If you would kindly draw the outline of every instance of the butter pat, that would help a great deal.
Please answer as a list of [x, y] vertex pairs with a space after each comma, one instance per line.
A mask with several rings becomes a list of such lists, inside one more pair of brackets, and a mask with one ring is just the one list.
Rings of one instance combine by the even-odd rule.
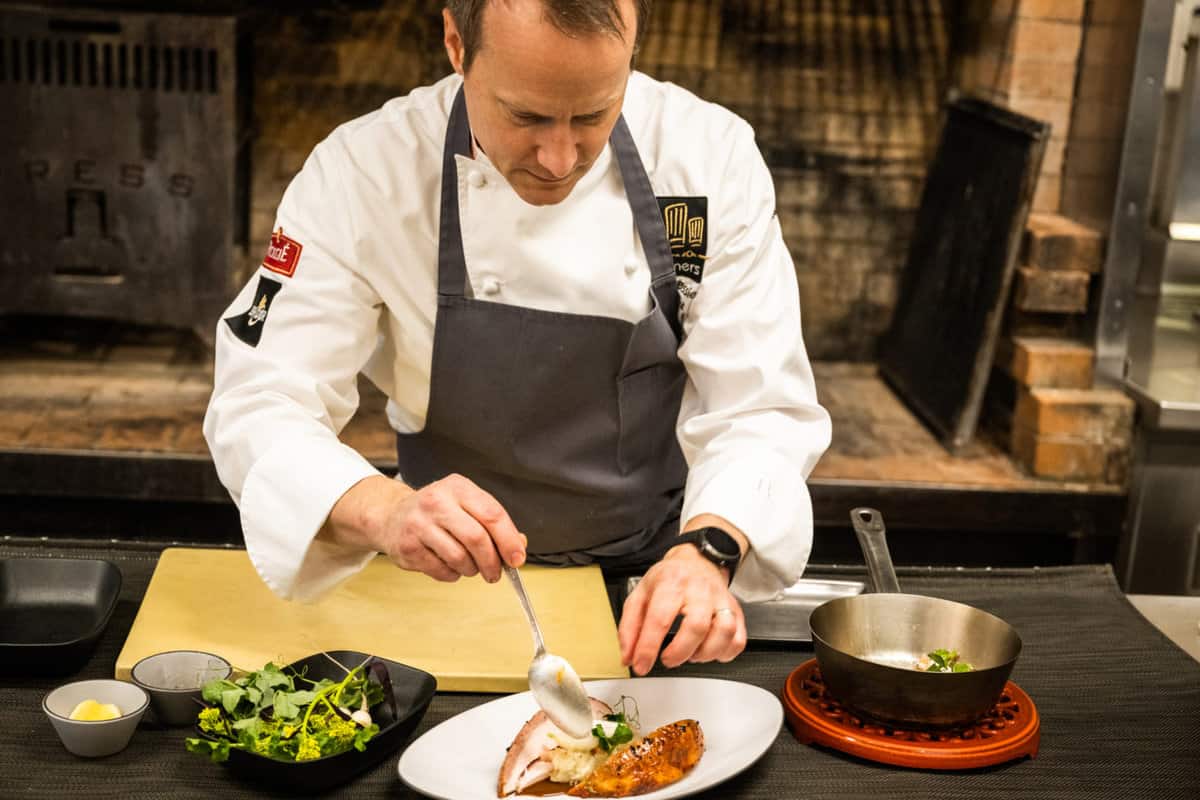
[[101, 721], [115, 719], [123, 715], [117, 705], [109, 703], [103, 704], [93, 699], [85, 699], [75, 706], [68, 719], [80, 721]]

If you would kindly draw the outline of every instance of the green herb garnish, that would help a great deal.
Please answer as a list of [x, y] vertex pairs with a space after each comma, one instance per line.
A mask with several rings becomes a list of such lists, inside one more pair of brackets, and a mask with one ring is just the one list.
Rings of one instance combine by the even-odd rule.
[[626, 710], [626, 701], [633, 703], [632, 698], [622, 696], [615, 708], [614, 713], [605, 715], [604, 720], [617, 723], [612, 735], [606, 735], [603, 727], [599, 723], [593, 727], [592, 733], [598, 741], [600, 747], [604, 752], [609, 753], [619, 745], [632, 741], [634, 737], [634, 729], [638, 723], [638, 714], [635, 702], [631, 712]]
[[307, 761], [347, 751], [352, 747], [361, 751], [379, 731], [379, 726], [372, 721], [368, 710], [385, 699], [383, 683], [370, 680], [368, 673], [384, 665], [368, 661], [350, 670], [340, 682], [324, 679], [316, 683], [299, 674], [286, 674], [272, 662], [236, 681], [214, 680], [203, 686], [202, 696], [207, 706], [198, 715], [198, 727], [209, 738], [189, 738], [184, 742], [188, 751], [209, 756], [213, 762], [225, 761], [234, 748], [285, 761]]
[[972, 665], [960, 659], [959, 653], [955, 650], [937, 649], [927, 654], [932, 663], [925, 670], [932, 672], [949, 672], [960, 673], [975, 670]]
[[597, 739], [601, 749], [608, 753], [621, 744], [626, 743], [633, 740], [633, 732], [622, 714], [605, 715], [606, 720], [618, 723], [611, 736], [606, 736], [603, 727], [599, 724], [595, 725], [592, 732]]

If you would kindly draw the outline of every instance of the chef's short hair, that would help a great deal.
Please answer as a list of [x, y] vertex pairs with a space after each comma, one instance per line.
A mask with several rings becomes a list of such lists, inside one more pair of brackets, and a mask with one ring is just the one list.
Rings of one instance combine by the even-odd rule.
[[[541, 0], [548, 19], [554, 26], [568, 35], [606, 33], [623, 38], [626, 30], [619, 9], [619, 0]], [[446, 7], [450, 10], [463, 41], [464, 49], [464, 71], [469, 68], [482, 40], [482, 11], [491, 0], [446, 0]], [[651, 0], [633, 0], [636, 11], [637, 28], [634, 49], [635, 56], [643, 36], [650, 14]]]

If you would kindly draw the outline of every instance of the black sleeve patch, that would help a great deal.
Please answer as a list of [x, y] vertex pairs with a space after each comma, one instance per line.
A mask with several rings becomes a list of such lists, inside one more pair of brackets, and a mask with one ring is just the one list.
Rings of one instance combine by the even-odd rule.
[[256, 347], [260, 341], [272, 301], [282, 286], [280, 282], [260, 276], [251, 307], [242, 314], [224, 318], [235, 336], [252, 347]]
[[677, 278], [687, 279], [698, 284], [702, 279], [707, 247], [707, 196], [684, 197], [680, 196], [657, 197], [663, 217]]

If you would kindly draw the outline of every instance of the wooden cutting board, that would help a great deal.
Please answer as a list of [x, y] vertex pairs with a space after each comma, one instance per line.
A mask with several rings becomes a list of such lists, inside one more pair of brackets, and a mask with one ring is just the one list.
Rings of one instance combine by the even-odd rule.
[[[218, 654], [243, 671], [258, 669], [270, 660], [281, 665], [318, 652], [345, 649], [374, 654], [427, 670], [437, 678], [439, 691], [517, 692], [527, 690], [527, 669], [532, 656], [532, 637], [513, 589], [506, 579], [492, 585], [477, 577], [449, 584], [397, 568], [382, 556], [315, 603], [289, 602], [274, 595], [260, 579], [245, 551], [175, 548], [163, 551], [130, 632], [116, 663], [116, 678], [128, 681], [132, 666], [145, 656], [176, 649], [194, 649]], [[527, 566], [520, 570], [550, 651], [567, 658], [584, 680], [629, 676], [621, 663], [616, 626], [598, 567], [555, 568]]]

